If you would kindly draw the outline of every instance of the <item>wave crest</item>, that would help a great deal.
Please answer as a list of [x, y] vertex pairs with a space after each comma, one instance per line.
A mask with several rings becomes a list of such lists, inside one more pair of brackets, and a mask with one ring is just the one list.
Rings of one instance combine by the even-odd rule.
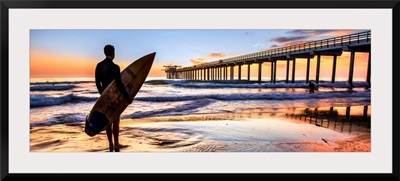
[[30, 88], [31, 91], [47, 91], [58, 90], [56, 91], [61, 90], [70, 90], [76, 87], [75, 85], [55, 85], [43, 84], [39, 84], [37, 85], [31, 85]]

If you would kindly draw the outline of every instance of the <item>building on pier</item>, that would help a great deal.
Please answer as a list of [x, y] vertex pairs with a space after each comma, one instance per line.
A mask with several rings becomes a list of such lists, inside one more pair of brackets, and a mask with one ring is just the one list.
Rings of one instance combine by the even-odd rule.
[[182, 66], [176, 65], [175, 65], [169, 64], [171, 65], [162, 66], [165, 67], [162, 71], [165, 71], [166, 75], [166, 78], [169, 79], [176, 79], [180, 78], [178, 74], [177, 69], [181, 67]]

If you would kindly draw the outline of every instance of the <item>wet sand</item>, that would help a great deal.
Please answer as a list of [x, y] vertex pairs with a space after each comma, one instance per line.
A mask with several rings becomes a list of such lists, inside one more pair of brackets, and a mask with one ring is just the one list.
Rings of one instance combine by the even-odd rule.
[[[306, 117], [295, 116], [286, 114], [256, 113], [243, 112], [241, 113], [201, 114], [193, 115], [171, 116], [152, 117], [137, 119], [127, 119], [121, 120], [120, 129], [120, 143], [129, 146], [121, 149], [121, 152], [371, 152], [370, 129], [362, 124], [348, 123], [339, 121], [334, 123], [326, 119], [320, 118], [320, 123]], [[48, 126], [36, 126], [31, 128], [30, 141], [31, 152], [108, 152], [108, 143], [105, 131], [93, 137], [87, 136], [84, 132], [84, 122], [67, 124], [59, 124]]]

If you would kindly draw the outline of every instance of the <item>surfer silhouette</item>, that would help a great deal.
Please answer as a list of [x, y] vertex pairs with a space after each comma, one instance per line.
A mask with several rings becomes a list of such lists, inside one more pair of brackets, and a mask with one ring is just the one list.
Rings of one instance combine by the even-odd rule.
[[[96, 86], [100, 94], [101, 94], [114, 79], [118, 88], [124, 96], [129, 104], [131, 104], [133, 99], [129, 95], [124, 86], [121, 80], [120, 71], [120, 67], [112, 61], [115, 57], [115, 50], [114, 46], [108, 44], [104, 48], [104, 53], [106, 58], [97, 64], [95, 71], [95, 80]], [[110, 125], [106, 128], [106, 132], [109, 143], [109, 151], [112, 152], [112, 151], [119, 152], [120, 147], [121, 148], [126, 146], [119, 144], [119, 126], [120, 120], [119, 119], [115, 121]], [[112, 137], [114, 134], [114, 145]]]
[[310, 81], [309, 84], [309, 90], [310, 94], [314, 93], [315, 85], [315, 84]]

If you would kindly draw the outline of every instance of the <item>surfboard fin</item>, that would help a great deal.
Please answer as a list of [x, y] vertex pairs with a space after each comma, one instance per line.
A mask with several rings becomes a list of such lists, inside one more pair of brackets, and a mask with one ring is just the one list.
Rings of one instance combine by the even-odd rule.
[[93, 111], [87, 116], [85, 126], [85, 133], [90, 136], [93, 136], [97, 134], [107, 127], [109, 123], [109, 122], [106, 116], [102, 113], [98, 111]]

